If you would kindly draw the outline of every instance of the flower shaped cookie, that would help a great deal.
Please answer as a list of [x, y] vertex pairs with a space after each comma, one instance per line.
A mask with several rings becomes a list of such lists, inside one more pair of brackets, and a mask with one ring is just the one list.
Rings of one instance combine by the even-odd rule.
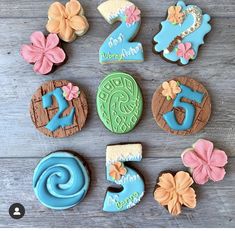
[[174, 80], [169, 81], [171, 82], [163, 82], [162, 87], [163, 88], [162, 95], [167, 97], [167, 100], [173, 99], [175, 98], [177, 94], [181, 92], [181, 89], [177, 82]]
[[55, 34], [49, 34], [46, 38], [42, 32], [34, 32], [30, 37], [30, 39], [32, 44], [28, 45], [22, 45], [20, 53], [23, 58], [29, 63], [34, 65], [34, 70], [36, 73], [43, 74], [47, 74], [51, 72], [54, 64], [59, 64], [63, 63], [66, 57], [65, 53], [59, 46], [59, 41], [60, 43], [58, 36]]
[[178, 57], [182, 57], [186, 60], [188, 61], [188, 60], [193, 58], [195, 54], [194, 50], [190, 47], [192, 47], [192, 44], [190, 42], [186, 42], [184, 45], [184, 43], [180, 43], [178, 46], [177, 55]]
[[167, 17], [168, 21], [169, 21], [174, 24], [180, 24], [182, 23], [184, 18], [184, 14], [181, 11], [181, 6], [172, 6], [168, 8], [168, 19]]
[[134, 22], [140, 21], [140, 19], [141, 11], [134, 5], [132, 5], [125, 10], [126, 19], [126, 23], [129, 24], [136, 23]]
[[53, 3], [50, 7], [48, 13], [48, 18], [49, 18], [48, 22], [46, 26], [48, 31], [52, 33], [56, 33], [63, 41], [67, 42], [71, 42], [76, 39], [76, 35], [80, 36], [84, 35], [87, 31], [89, 27], [87, 20], [84, 16], [83, 10], [81, 4], [76, 0], [69, 0], [71, 1], [67, 2], [65, 6], [58, 2]]
[[163, 206], [167, 206], [168, 208], [169, 213], [170, 213], [175, 216], [180, 214], [181, 212], [181, 206], [183, 205], [190, 208], [195, 208], [196, 206], [196, 195], [194, 190], [191, 186], [194, 182], [193, 180], [188, 173], [183, 171], [178, 171], [174, 177], [171, 173], [165, 173], [160, 176], [159, 181], [157, 184], [158, 186], [154, 192], [154, 199], [158, 202]]
[[122, 175], [123, 177], [127, 172], [126, 168], [125, 168], [121, 162], [116, 162], [111, 165], [110, 166], [110, 170], [109, 175], [115, 180], [120, 180]]
[[78, 98], [78, 97], [80, 93], [79, 88], [77, 86], [73, 86], [72, 83], [68, 83], [68, 85], [67, 86], [63, 86], [62, 88], [63, 92], [63, 96], [64, 96], [66, 100], [70, 101], [74, 99]]
[[197, 184], [205, 184], [209, 179], [213, 181], [219, 181], [223, 179], [226, 173], [224, 167], [227, 163], [227, 156], [225, 152], [221, 150], [215, 149], [213, 143], [207, 140], [203, 139], [200, 139], [194, 144], [192, 149], [188, 149], [183, 152], [182, 157], [183, 164], [187, 167], [191, 168], [193, 176], [193, 178]]

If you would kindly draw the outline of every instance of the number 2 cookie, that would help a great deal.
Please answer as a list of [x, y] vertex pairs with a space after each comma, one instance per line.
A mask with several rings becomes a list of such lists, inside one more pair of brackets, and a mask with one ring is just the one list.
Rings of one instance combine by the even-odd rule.
[[159, 33], [154, 36], [153, 40], [154, 44], [153, 51], [161, 55], [162, 58], [170, 62], [176, 62], [180, 65], [184, 65], [188, 64], [190, 60], [193, 60], [197, 58], [199, 48], [204, 42], [204, 36], [211, 31], [211, 26], [209, 23], [211, 17], [207, 14], [203, 14], [201, 9], [197, 6], [193, 5], [187, 5], [182, 1], [178, 1], [177, 6], [169, 6], [168, 11], [167, 19], [161, 23], [161, 29]]
[[207, 123], [210, 117], [211, 113], [211, 102], [210, 97], [207, 91], [203, 85], [193, 79], [186, 77], [177, 77], [169, 81], [164, 82], [155, 92], [152, 99], [152, 112], [155, 120], [160, 127], [164, 130], [173, 134], [178, 135], [187, 135], [195, 133], [201, 130]]
[[44, 84], [36, 91], [31, 100], [30, 109], [30, 113], [32, 121], [37, 129], [41, 132], [50, 137], [59, 138], [73, 135], [75, 133], [80, 131], [84, 125], [87, 117], [88, 111], [88, 106], [86, 98], [84, 92], [79, 89], [79, 87], [70, 82], [66, 80], [53, 80], [55, 81], [50, 81]]

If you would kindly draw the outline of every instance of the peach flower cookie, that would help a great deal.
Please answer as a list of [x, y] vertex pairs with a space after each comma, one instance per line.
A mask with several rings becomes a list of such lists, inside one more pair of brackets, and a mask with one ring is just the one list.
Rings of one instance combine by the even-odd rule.
[[70, 82], [66, 80], [53, 80], [45, 83], [36, 91], [31, 100], [30, 109], [30, 113], [32, 121], [37, 129], [44, 134], [48, 136], [56, 138], [60, 138], [70, 136], [78, 132], [82, 129], [85, 124], [88, 112], [88, 106], [85, 94], [79, 87]]
[[88, 31], [89, 27], [88, 21], [84, 15], [84, 11], [79, 1], [75, 0], [69, 0], [71, 1], [67, 2], [65, 6], [59, 2], [54, 2], [49, 8], [48, 13], [48, 17], [49, 19], [47, 24], [46, 27], [49, 32], [52, 33], [58, 34], [58, 35], [63, 41], [67, 42], [71, 42], [75, 40], [77, 36], [81, 36], [83, 35]]
[[20, 53], [23, 58], [30, 64], [34, 64], [34, 68], [33, 69], [36, 73], [44, 75], [51, 73], [57, 66], [61, 65], [65, 62], [66, 56], [65, 52], [63, 50], [60, 46], [60, 41], [57, 35], [55, 34], [50, 34], [46, 37], [41, 31], [37, 31], [31, 34], [30, 38], [31, 44], [23, 45], [21, 47]]
[[211, 111], [211, 102], [210, 97], [207, 91], [204, 86], [195, 80], [187, 77], [176, 77], [171, 80], [163, 82], [163, 83], [155, 92], [152, 99], [152, 112], [155, 120], [160, 127], [164, 130], [175, 135], [189, 135], [197, 132], [201, 130], [207, 123], [210, 117]]
[[180, 171], [173, 175], [170, 173], [164, 173], [159, 177], [159, 181], [154, 192], [154, 199], [161, 205], [167, 207], [168, 210], [171, 215], [176, 216], [180, 214], [181, 212], [182, 206], [184, 206], [190, 208], [195, 208], [196, 206], [196, 194], [194, 190], [191, 186], [194, 182], [192, 178], [190, 177], [189, 173], [182, 171]]
[[192, 148], [187, 149], [183, 152], [182, 157], [183, 164], [187, 167], [189, 167], [192, 173], [194, 181], [198, 184], [202, 184], [201, 185], [206, 183], [210, 180], [214, 181], [214, 182], [223, 180], [224, 177], [226, 173], [224, 167], [228, 162], [228, 159], [226, 154], [224, 151], [214, 148], [214, 144], [211, 142], [207, 140], [203, 139], [199, 139], [195, 144], [193, 144]]

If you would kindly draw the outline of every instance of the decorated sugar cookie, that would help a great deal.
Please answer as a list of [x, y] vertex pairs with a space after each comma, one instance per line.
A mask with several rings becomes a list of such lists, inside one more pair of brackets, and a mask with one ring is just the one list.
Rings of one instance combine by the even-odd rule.
[[214, 181], [214, 182], [223, 180], [224, 177], [226, 173], [224, 167], [227, 163], [228, 162], [226, 153], [224, 151], [214, 148], [214, 144], [211, 142], [207, 140], [203, 139], [199, 139], [194, 145], [193, 143], [193, 147], [185, 150], [182, 155], [182, 159], [183, 163], [186, 167], [189, 167], [192, 173], [194, 181], [198, 184], [204, 184], [208, 182], [210, 180]]
[[71, 153], [63, 151], [59, 151], [52, 153], [42, 159], [35, 169], [33, 179], [33, 186], [35, 194], [39, 201], [45, 206], [52, 209], [61, 210], [70, 208], [80, 203], [85, 196], [89, 188], [90, 180], [90, 175], [85, 163], [80, 158], [76, 156]]
[[77, 36], [81, 36], [83, 35], [88, 31], [89, 27], [88, 21], [84, 15], [84, 10], [78, 0], [71, 0], [67, 2], [65, 6], [61, 3], [59, 2], [55, 2], [49, 7], [48, 14], [48, 22], [46, 26], [47, 30], [51, 33], [53, 33], [58, 34], [58, 35], [63, 41], [67, 42], [71, 42], [75, 40]]
[[143, 108], [143, 101], [141, 91], [138, 85], [132, 76], [128, 74], [120, 72], [114, 72], [105, 77], [101, 83], [98, 88], [97, 97], [97, 108], [98, 114], [101, 120], [107, 129], [114, 133], [118, 133], [120, 134], [129, 132], [135, 127], [139, 120], [141, 116]]
[[141, 22], [141, 11], [132, 3], [126, 0], [108, 0], [100, 5], [99, 5], [98, 9], [101, 14], [108, 23], [112, 24], [118, 21], [122, 22], [121, 23], [116, 30], [111, 33], [106, 39], [102, 45], [99, 52], [99, 59], [101, 64], [113, 63], [126, 62], [140, 62], [144, 61], [143, 48], [141, 43], [137, 42], [131, 42], [137, 34], [140, 28]]
[[164, 82], [155, 92], [152, 99], [152, 112], [155, 120], [160, 127], [164, 130], [173, 134], [178, 135], [187, 135], [195, 133], [201, 130], [207, 123], [210, 117], [211, 111], [211, 102], [210, 97], [207, 91], [203, 85], [193, 79], [186, 77], [175, 77], [174, 79]]
[[30, 38], [31, 44], [21, 46], [20, 54], [26, 61], [27, 62], [31, 64], [35, 64], [33, 69], [36, 73], [44, 75], [51, 73], [57, 66], [61, 65], [65, 62], [66, 56], [65, 52], [63, 50], [60, 46], [60, 41], [57, 35], [55, 34], [50, 34], [46, 37], [41, 31], [37, 31], [31, 34]]
[[31, 118], [36, 128], [41, 132], [50, 137], [59, 138], [73, 135], [75, 133], [81, 131], [81, 130], [85, 124], [88, 112], [88, 106], [86, 98], [84, 92], [79, 89], [79, 87], [70, 82], [66, 80], [53, 80], [55, 81], [50, 81], [44, 84], [36, 91], [31, 100], [30, 108], [30, 112]]
[[168, 11], [167, 19], [161, 23], [161, 29], [159, 33], [155, 35], [154, 40], [154, 51], [162, 56], [161, 57], [170, 62], [176, 62], [180, 65], [184, 65], [188, 64], [190, 60], [193, 60], [197, 58], [199, 48], [204, 42], [204, 38], [206, 34], [210, 32], [211, 26], [209, 23], [211, 17], [207, 14], [203, 14], [201, 9], [197, 6], [193, 5], [187, 5], [182, 1], [178, 1], [177, 6], [169, 6]]
[[122, 186], [124, 188], [120, 193], [120, 190], [115, 190], [115, 188], [109, 188], [106, 194], [103, 206], [103, 210], [107, 212], [118, 212], [126, 210], [133, 207], [138, 203], [144, 195], [145, 190], [144, 181], [142, 177], [133, 169], [125, 166], [124, 162], [135, 161], [141, 161], [142, 157], [142, 144], [124, 144], [122, 145], [115, 145], [107, 146], [106, 153], [106, 175], [107, 179], [111, 182]]
[[193, 180], [188, 173], [183, 171], [180, 171], [173, 175], [170, 173], [164, 173], [159, 177], [159, 181], [154, 192], [154, 199], [161, 205], [167, 207], [168, 210], [171, 215], [175, 216], [179, 215], [182, 211], [182, 206], [184, 206], [192, 209], [196, 207], [196, 194], [193, 188], [191, 187], [194, 182]]

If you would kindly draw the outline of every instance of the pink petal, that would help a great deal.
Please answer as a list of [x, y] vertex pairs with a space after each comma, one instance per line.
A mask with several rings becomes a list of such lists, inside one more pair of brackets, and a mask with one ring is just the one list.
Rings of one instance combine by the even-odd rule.
[[206, 167], [205, 168], [202, 164], [201, 166], [197, 167], [193, 170], [193, 177], [194, 181], [198, 184], [205, 184], [208, 180], [209, 178]]
[[47, 36], [46, 43], [46, 48], [47, 50], [55, 48], [59, 43], [59, 39], [57, 35], [55, 34], [50, 34]]
[[20, 53], [23, 58], [29, 63], [34, 63], [42, 58], [42, 52], [43, 52], [41, 48], [35, 47], [32, 45], [22, 45], [21, 48]]
[[201, 166], [199, 165], [202, 165], [202, 162], [199, 157], [198, 158], [196, 154], [193, 150], [190, 150], [186, 151], [185, 154], [184, 152], [182, 156], [182, 160], [183, 164], [187, 167], [194, 168]]
[[77, 86], [73, 86], [71, 92], [73, 93], [77, 93], [79, 89]]
[[63, 86], [62, 89], [66, 94], [70, 92], [70, 90], [68, 86]]
[[70, 91], [71, 91], [73, 87], [72, 83], [69, 82], [67, 86], [68, 86], [69, 90]]
[[136, 8], [136, 6], [134, 5], [132, 5], [128, 8], [130, 13], [134, 13], [134, 12]]
[[210, 161], [210, 165], [218, 167], [223, 167], [227, 164], [228, 160], [228, 158], [225, 152], [221, 150], [217, 149], [214, 149], [214, 150], [211, 157]]
[[34, 66], [34, 71], [36, 72], [45, 75], [43, 74], [48, 74], [52, 69], [53, 63], [44, 56], [41, 60], [37, 61]]
[[135, 13], [136, 16], [138, 16], [142, 13], [141, 12], [138, 8], [136, 8], [134, 13]]
[[73, 95], [72, 94], [68, 94], [66, 98], [69, 102], [70, 101], [73, 99]]
[[45, 56], [52, 62], [56, 64], [61, 63], [64, 61], [66, 56], [64, 52], [61, 48], [57, 47], [54, 48], [49, 50], [45, 53]]
[[178, 49], [182, 51], [184, 54], [186, 50], [185, 48], [185, 45], [182, 43], [181, 42], [178, 46]]
[[46, 45], [46, 41], [45, 37], [43, 33], [39, 31], [32, 33], [32, 36], [31, 34], [30, 39], [33, 45], [37, 47], [42, 48], [44, 49]]
[[183, 57], [184, 56], [184, 52], [180, 49], [178, 49], [177, 52], [177, 56], [179, 57]]
[[203, 139], [199, 139], [193, 146], [195, 151], [196, 152], [198, 157], [203, 160], [207, 163], [209, 163], [211, 158], [213, 149], [214, 147], [213, 143], [207, 140]]
[[191, 59], [191, 57], [192, 59], [195, 54], [193, 49], [189, 49], [191, 50], [186, 51], [184, 55], [184, 58], [187, 60]]
[[187, 42], [183, 45], [185, 45], [185, 50], [187, 51], [191, 48], [192, 44], [189, 42]]
[[210, 179], [214, 181], [219, 181], [223, 179], [226, 173], [224, 168], [216, 167], [210, 167], [210, 170], [208, 172]]

